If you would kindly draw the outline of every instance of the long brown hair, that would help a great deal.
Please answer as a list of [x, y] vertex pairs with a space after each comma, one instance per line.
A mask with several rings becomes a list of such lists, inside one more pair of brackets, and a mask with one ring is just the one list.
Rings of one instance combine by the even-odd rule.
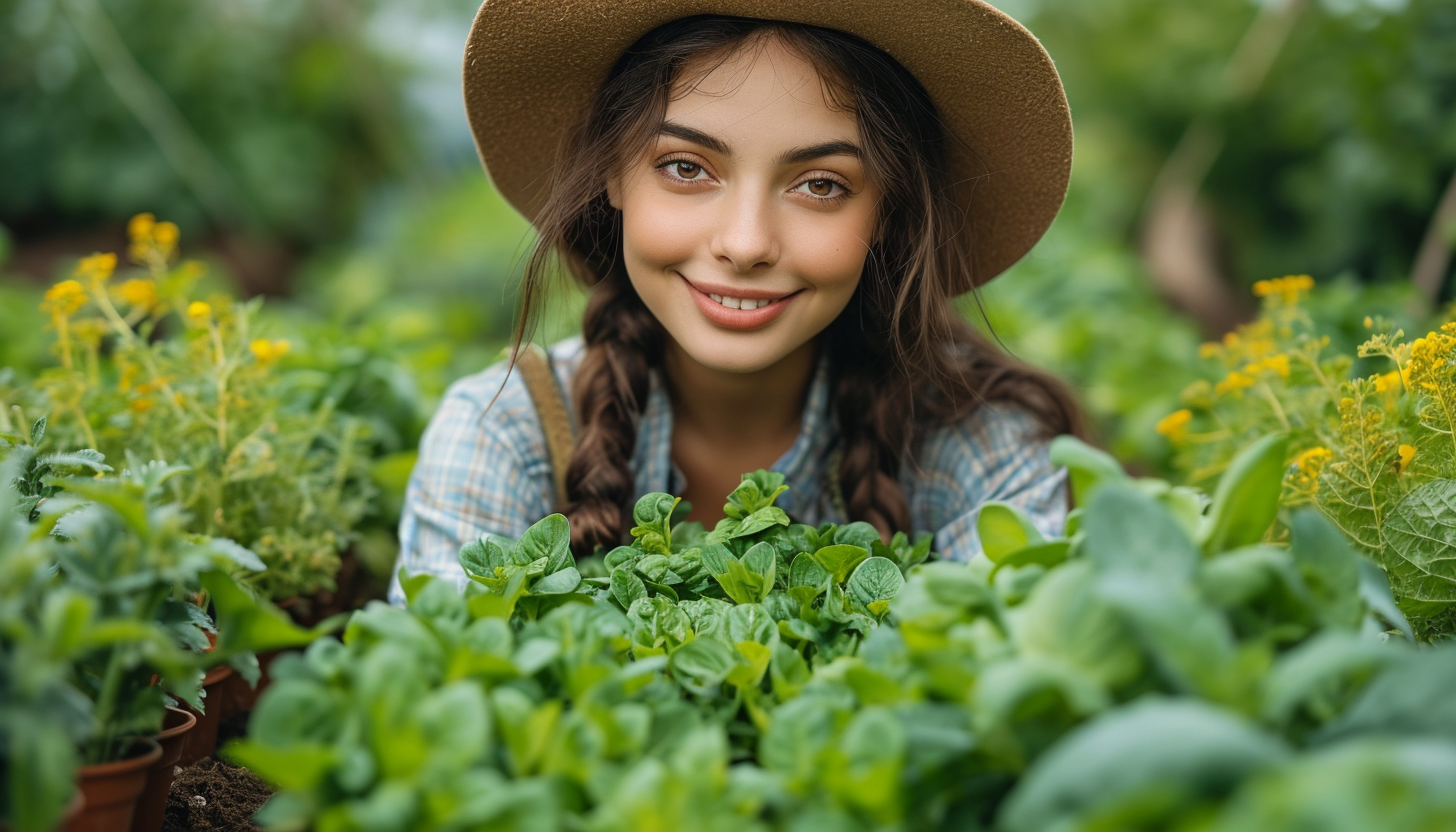
[[566, 475], [573, 548], [579, 555], [619, 543], [629, 528], [634, 486], [630, 465], [653, 368], [661, 366], [665, 333], [633, 289], [623, 263], [621, 214], [609, 205], [604, 183], [627, 166], [660, 129], [671, 95], [681, 95], [739, 48], [774, 37], [819, 69], [827, 100], [857, 117], [867, 168], [882, 190], [877, 229], [858, 288], [847, 307], [822, 335], [830, 360], [839, 448], [838, 484], [852, 519], [867, 520], [882, 529], [910, 531], [910, 512], [898, 475], [930, 430], [959, 422], [987, 402], [1009, 402], [1031, 413], [1046, 435], [1081, 432], [1080, 411], [1066, 385], [1009, 357], [967, 323], [951, 301], [948, 276], [970, 274], [970, 246], [961, 233], [964, 219], [946, 163], [946, 133], [927, 91], [898, 62], [866, 41], [835, 30], [788, 23], [701, 15], [666, 24], [645, 35], [621, 56], [578, 127], [565, 140], [547, 201], [535, 220], [540, 239], [527, 265], [515, 341], [517, 347], [532, 334], [541, 295], [559, 264], [592, 292], [581, 325], [585, 353], [572, 385], [580, 432]]

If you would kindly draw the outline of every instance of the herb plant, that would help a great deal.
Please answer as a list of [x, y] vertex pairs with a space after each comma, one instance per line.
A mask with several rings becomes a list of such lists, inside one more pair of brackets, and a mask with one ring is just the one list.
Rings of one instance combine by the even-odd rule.
[[1284, 441], [1272, 438], [1234, 461], [1215, 495], [1126, 476], [1111, 458], [1072, 440], [1058, 440], [1053, 458], [1070, 469], [1079, 505], [1063, 538], [1045, 539], [1013, 506], [988, 505], [978, 526], [988, 556], [969, 564], [924, 562], [930, 542], [882, 544], [867, 526], [798, 526], [773, 505], [783, 480], [765, 471], [746, 476], [713, 531], [673, 522], [677, 498], [653, 493], [636, 504], [632, 542], [595, 561], [571, 562], [565, 518], [546, 517], [516, 542], [487, 537], [461, 550], [468, 588], [430, 576], [406, 577], [407, 611], [375, 603], [353, 617], [342, 641], [324, 640], [274, 665], [276, 681], [254, 713], [247, 738], [224, 752], [281, 787], [259, 820], [273, 830], [671, 829], [1042, 829], [1153, 828], [1281, 829], [1289, 818], [1351, 831], [1383, 812], [1383, 792], [1355, 788], [1336, 814], [1317, 778], [1349, 782], [1376, 770], [1407, 797], [1401, 816], [1436, 824], [1456, 821], [1456, 804], [1420, 766], [1425, 754], [1438, 772], [1456, 758], [1456, 722], [1437, 704], [1456, 677], [1456, 652], [1415, 650], [1380, 569], [1362, 559], [1317, 512], [1294, 514], [1288, 546], [1263, 542], [1279, 505]]

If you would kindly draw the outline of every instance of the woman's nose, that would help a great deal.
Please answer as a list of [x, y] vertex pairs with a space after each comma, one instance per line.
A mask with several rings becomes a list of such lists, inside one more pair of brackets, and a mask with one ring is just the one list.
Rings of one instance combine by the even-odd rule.
[[724, 207], [710, 249], [714, 256], [740, 273], [748, 273], [757, 268], [774, 265], [779, 256], [779, 236], [776, 229], [771, 201], [746, 189], [728, 195], [720, 204]]

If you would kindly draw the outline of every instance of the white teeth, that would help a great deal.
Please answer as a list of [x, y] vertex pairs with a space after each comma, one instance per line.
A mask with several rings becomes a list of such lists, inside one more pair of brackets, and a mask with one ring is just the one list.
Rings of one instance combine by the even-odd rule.
[[709, 297], [716, 302], [728, 308], [750, 311], [767, 306], [775, 301], [768, 299], [747, 299], [708, 293]]

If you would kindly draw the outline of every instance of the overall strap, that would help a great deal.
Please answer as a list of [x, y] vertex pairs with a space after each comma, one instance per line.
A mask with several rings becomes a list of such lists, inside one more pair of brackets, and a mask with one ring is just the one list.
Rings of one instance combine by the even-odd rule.
[[547, 351], [537, 344], [531, 344], [517, 354], [517, 364], [536, 410], [546, 440], [549, 464], [553, 475], [557, 511], [563, 509], [567, 503], [566, 488], [566, 473], [574, 445], [573, 425]]

